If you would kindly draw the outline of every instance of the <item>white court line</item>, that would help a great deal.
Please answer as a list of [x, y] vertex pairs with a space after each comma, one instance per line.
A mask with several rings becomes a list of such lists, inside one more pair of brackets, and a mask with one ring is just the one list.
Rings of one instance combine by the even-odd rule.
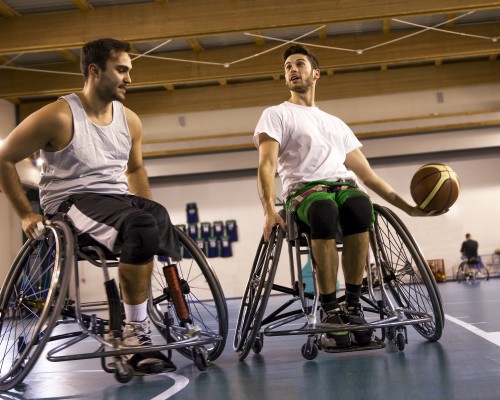
[[189, 384], [189, 380], [187, 377], [173, 373], [166, 373], [166, 375], [173, 379], [175, 381], [174, 385], [164, 392], [151, 399], [152, 400], [165, 400], [169, 398], [180, 391]]
[[445, 314], [445, 318], [450, 321], [483, 338], [489, 341], [498, 346], [500, 346], [500, 332], [486, 332], [468, 323], [462, 321], [456, 318], [449, 315]]
[[[174, 380], [174, 385], [165, 391], [161, 393], [150, 400], [166, 400], [175, 394], [179, 392], [188, 385], [189, 381], [188, 377], [171, 372], [163, 374]], [[83, 370], [73, 371], [71, 372], [86, 373], [100, 373], [103, 371], [100, 369], [93, 369], [89, 370]], [[62, 373], [61, 371], [49, 371], [45, 372], [37, 372], [31, 375], [56, 374]], [[159, 373], [154, 375], [160, 375]]]

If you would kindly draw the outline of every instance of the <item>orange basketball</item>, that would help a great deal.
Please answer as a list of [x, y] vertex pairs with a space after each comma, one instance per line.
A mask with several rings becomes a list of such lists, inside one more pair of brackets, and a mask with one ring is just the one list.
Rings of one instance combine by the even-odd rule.
[[414, 175], [411, 181], [410, 187], [411, 195], [418, 207], [427, 212], [433, 211], [440, 212], [448, 209], [454, 204], [458, 197], [460, 190], [460, 185], [458, 177], [454, 171], [449, 166], [439, 163], [430, 163], [419, 168]]

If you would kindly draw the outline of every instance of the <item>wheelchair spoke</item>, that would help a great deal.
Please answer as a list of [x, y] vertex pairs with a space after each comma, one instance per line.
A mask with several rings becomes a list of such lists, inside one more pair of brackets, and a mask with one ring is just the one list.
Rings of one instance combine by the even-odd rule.
[[436, 340], [440, 338], [442, 327], [442, 318], [438, 295], [432, 281], [432, 277], [418, 250], [407, 233], [401, 222], [389, 212], [379, 206], [376, 221], [375, 232], [384, 281], [388, 286], [392, 295], [399, 306], [407, 309], [409, 318], [420, 319], [417, 315], [412, 315], [412, 311], [428, 314], [434, 317], [434, 321], [413, 325], [422, 335], [430, 340]]

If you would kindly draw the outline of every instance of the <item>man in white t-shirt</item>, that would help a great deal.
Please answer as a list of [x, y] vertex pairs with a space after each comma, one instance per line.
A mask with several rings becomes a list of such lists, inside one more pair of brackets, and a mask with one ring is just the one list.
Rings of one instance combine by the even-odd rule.
[[[339, 119], [319, 109], [315, 104], [315, 85], [320, 76], [319, 64], [315, 56], [305, 47], [293, 44], [283, 54], [285, 81], [291, 95], [287, 102], [265, 109], [255, 129], [254, 141], [259, 150], [258, 189], [264, 212], [264, 239], [269, 240], [273, 226], [279, 225], [286, 230], [285, 222], [275, 210], [275, 174], [277, 170], [283, 185], [283, 198], [287, 200], [286, 209], [296, 212], [299, 222], [310, 232], [312, 252], [317, 265], [320, 302], [328, 323], [359, 325], [366, 323], [360, 303], [361, 286], [369, 242], [368, 231], [373, 221], [373, 208], [368, 196], [359, 187], [358, 180], [391, 204], [401, 209], [411, 216], [423, 216], [428, 215], [416, 206], [411, 206], [398, 195], [391, 186], [375, 173], [360, 150], [361, 144], [347, 125]], [[361, 328], [350, 335], [348, 331], [333, 332], [322, 336], [322, 344], [328, 347], [349, 347], [352, 342], [367, 346], [372, 340], [373, 329]], [[342, 228], [343, 240], [342, 262], [346, 286], [346, 303], [339, 305], [336, 294], [337, 273], [339, 262], [336, 247], [337, 225]]]

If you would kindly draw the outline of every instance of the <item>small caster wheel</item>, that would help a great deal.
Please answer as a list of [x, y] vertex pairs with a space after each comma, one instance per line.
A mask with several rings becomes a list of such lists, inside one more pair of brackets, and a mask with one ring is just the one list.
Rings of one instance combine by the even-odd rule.
[[316, 358], [318, 354], [318, 346], [314, 343], [313, 343], [309, 341], [303, 345], [301, 350], [302, 354], [303, 357], [308, 360], [312, 360]]
[[394, 328], [392, 328], [388, 327], [390, 328], [385, 328], [386, 330], [386, 336], [389, 341], [390, 341], [394, 340], [395, 336]]
[[117, 367], [115, 371], [115, 377], [118, 382], [123, 383], [127, 383], [132, 380], [132, 379], [134, 375], [134, 371], [132, 367], [130, 365], [121, 363], [120, 362], [121, 366], [120, 365], [119, 367], [117, 362]]
[[405, 347], [405, 338], [403, 334], [401, 332], [397, 334], [396, 339], [396, 344], [399, 351], [403, 351]]
[[194, 349], [193, 350], [193, 360], [195, 364], [200, 371], [204, 371], [206, 370], [208, 366], [207, 353], [205, 349], [203, 348], [196, 348]]
[[259, 333], [255, 339], [253, 345], [252, 344], [252, 349], [254, 353], [258, 354], [262, 351], [263, 345], [263, 338], [261, 333]]
[[116, 363], [112, 361], [105, 357], [102, 357], [101, 360], [101, 365], [104, 371], [108, 373], [115, 373], [116, 369], [115, 364]]

